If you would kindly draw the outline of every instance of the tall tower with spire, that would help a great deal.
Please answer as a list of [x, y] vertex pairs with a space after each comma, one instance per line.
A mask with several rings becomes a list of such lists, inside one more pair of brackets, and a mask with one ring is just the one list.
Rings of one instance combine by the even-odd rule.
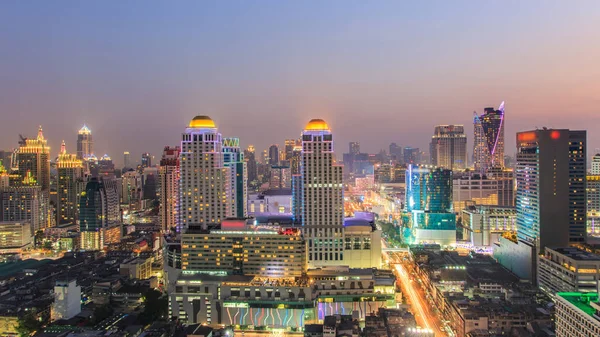
[[57, 172], [57, 180], [56, 184], [57, 188], [57, 224], [66, 223], [75, 223], [78, 217], [78, 212], [79, 196], [85, 187], [85, 183], [83, 179], [84, 175], [84, 170], [83, 161], [77, 158], [77, 155], [67, 153], [65, 143], [63, 139], [60, 152], [56, 162]]
[[77, 159], [86, 159], [93, 154], [93, 143], [91, 130], [84, 124], [82, 128], [78, 131], [77, 146]]

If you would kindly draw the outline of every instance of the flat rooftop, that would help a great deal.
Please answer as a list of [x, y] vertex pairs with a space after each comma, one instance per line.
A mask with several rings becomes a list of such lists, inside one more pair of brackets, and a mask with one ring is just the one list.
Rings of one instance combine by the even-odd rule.
[[572, 304], [585, 313], [595, 318], [596, 309], [590, 305], [590, 302], [598, 302], [598, 293], [588, 293], [566, 292], [558, 292], [557, 295]]
[[554, 251], [565, 256], [574, 260], [585, 261], [600, 261], [600, 256], [574, 247], [562, 247], [560, 248], [550, 248]]

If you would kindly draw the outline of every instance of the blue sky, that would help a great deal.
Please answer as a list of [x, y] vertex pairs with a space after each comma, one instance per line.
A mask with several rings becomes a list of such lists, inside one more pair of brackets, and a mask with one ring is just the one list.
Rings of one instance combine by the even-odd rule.
[[119, 161], [123, 151], [130, 151], [136, 159], [145, 151], [158, 155], [164, 145], [176, 145], [188, 121], [196, 114], [211, 115], [225, 135], [240, 137], [243, 145], [255, 144], [258, 149], [298, 136], [309, 118], [326, 118], [334, 132], [338, 151], [346, 150], [348, 141], [360, 141], [364, 150], [375, 152], [393, 142], [406, 146], [426, 146], [436, 124], [466, 124], [471, 147], [472, 113], [506, 100], [506, 125], [507, 153], [514, 153], [514, 133], [536, 127], [587, 128], [590, 152], [600, 145], [600, 137], [595, 131], [600, 121], [600, 1], [433, 1], [421, 2], [373, 1], [6, 1], [0, 2], [0, 109], [5, 122], [0, 124], [0, 149], [15, 148], [19, 133], [33, 136], [41, 123], [56, 153], [63, 138], [74, 151], [77, 130], [85, 121], [93, 131], [98, 155], [107, 153]]

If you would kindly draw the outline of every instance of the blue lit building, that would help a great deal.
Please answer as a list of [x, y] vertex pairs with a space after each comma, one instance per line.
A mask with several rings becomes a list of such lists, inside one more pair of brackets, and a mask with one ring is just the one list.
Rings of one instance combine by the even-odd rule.
[[435, 243], [443, 245], [454, 245], [456, 241], [456, 216], [453, 212], [452, 207], [452, 171], [447, 169], [410, 165], [407, 167], [406, 180], [406, 210], [409, 215], [408, 219], [408, 223], [412, 230], [413, 240], [414, 243]]

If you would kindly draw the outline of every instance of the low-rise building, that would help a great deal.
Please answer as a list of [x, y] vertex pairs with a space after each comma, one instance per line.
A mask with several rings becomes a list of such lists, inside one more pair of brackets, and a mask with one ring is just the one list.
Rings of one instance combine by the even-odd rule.
[[8, 221], [6, 222], [0, 222], [0, 253], [20, 253], [24, 250], [32, 246], [33, 240], [33, 234], [32, 227], [30, 222], [16, 222]]
[[127, 276], [132, 279], [136, 279], [143, 280], [150, 278], [152, 275], [152, 258], [147, 258], [138, 257], [130, 260], [126, 261], [120, 265], [120, 274]]
[[600, 256], [573, 247], [561, 248], [550, 248], [546, 247], [543, 255], [539, 256], [538, 261], [538, 286], [545, 292], [553, 297], [557, 292], [575, 292], [588, 293], [597, 291], [597, 285], [600, 278]]
[[461, 216], [463, 228], [463, 238], [471, 243], [475, 247], [487, 247], [498, 241], [500, 236], [506, 232], [516, 232], [516, 208], [505, 206], [490, 206], [474, 205], [468, 206], [462, 210]]
[[598, 293], [582, 293], [560, 292], [555, 295], [556, 313], [556, 337], [595, 337], [600, 336], [600, 304], [598, 301]]

